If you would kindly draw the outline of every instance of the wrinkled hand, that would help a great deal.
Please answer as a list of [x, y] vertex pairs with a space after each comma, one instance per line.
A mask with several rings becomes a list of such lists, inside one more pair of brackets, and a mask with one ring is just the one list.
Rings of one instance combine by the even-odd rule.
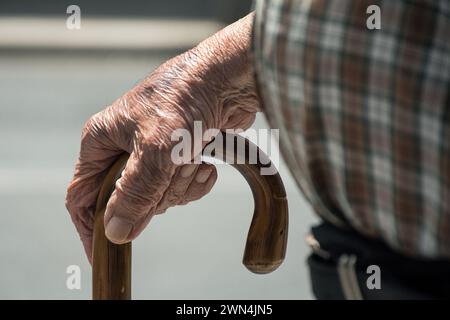
[[73, 179], [68, 187], [66, 205], [83, 243], [87, 256], [91, 260], [95, 202], [103, 180], [109, 168], [119, 155], [125, 152], [131, 154], [128, 162], [107, 205], [104, 223], [107, 237], [114, 243], [124, 243], [136, 238], [149, 222], [153, 215], [164, 212], [168, 208], [198, 199], [210, 191], [217, 178], [215, 167], [206, 163], [176, 165], [171, 158], [171, 149], [178, 142], [170, 140], [174, 129], [185, 129], [192, 133], [194, 121], [201, 121], [203, 129], [248, 128], [254, 120], [258, 105], [248, 59], [252, 15], [249, 15], [206, 40], [195, 48], [164, 63], [141, 83], [107, 108], [91, 117], [83, 128], [80, 152]]

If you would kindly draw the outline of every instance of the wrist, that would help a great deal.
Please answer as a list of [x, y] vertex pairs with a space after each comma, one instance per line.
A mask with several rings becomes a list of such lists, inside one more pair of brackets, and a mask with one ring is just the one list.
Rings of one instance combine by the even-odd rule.
[[252, 28], [254, 13], [250, 13], [245, 17], [226, 27], [202, 42], [198, 45], [186, 53], [186, 59], [190, 61], [195, 61], [196, 69], [200, 72], [199, 76], [209, 83], [215, 86], [215, 89], [225, 92], [231, 88], [240, 87], [253, 81], [252, 65], [250, 57], [251, 40]]
[[200, 80], [200, 85], [206, 95], [212, 95], [217, 98], [217, 103], [212, 106], [217, 108], [219, 123], [217, 128], [222, 129], [227, 126], [227, 119], [233, 114], [236, 109], [244, 110], [245, 113], [255, 113], [260, 110], [259, 105], [251, 60], [251, 44], [252, 28], [254, 13], [250, 14], [225, 28], [215, 34], [201, 43], [190, 51], [186, 52], [184, 58], [187, 65], [193, 66], [195, 77]]
[[[143, 82], [139, 91], [144, 92], [148, 99], [151, 95], [155, 102], [160, 100], [159, 107], [167, 107], [166, 113], [180, 113], [187, 126], [191, 126], [193, 121], [198, 120], [203, 121], [205, 128], [213, 128], [222, 129], [230, 127], [230, 118], [236, 117], [236, 110], [240, 110], [243, 115], [259, 112], [259, 107], [250, 59], [251, 34], [253, 14], [249, 14], [244, 18], [221, 30], [192, 49], [164, 63], [147, 78]], [[241, 128], [249, 125], [244, 124]]]

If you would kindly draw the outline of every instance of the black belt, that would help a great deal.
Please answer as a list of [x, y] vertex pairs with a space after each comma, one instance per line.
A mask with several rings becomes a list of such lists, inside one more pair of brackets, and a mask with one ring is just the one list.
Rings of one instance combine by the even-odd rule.
[[450, 260], [434, 260], [409, 257], [398, 253], [381, 241], [368, 238], [351, 229], [342, 229], [328, 223], [324, 223], [312, 228], [311, 234], [307, 238], [307, 243], [311, 246], [313, 253], [308, 259], [308, 264], [310, 268], [313, 293], [319, 298], [332, 299], [419, 299], [450, 298]]

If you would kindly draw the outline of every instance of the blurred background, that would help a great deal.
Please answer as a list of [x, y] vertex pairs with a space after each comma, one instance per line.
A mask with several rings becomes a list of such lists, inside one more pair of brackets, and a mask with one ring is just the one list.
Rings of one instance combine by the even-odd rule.
[[[65, 193], [78, 154], [81, 129], [85, 121], [127, 91], [165, 60], [195, 45], [224, 26], [247, 14], [251, 8], [251, 0], [234, 0], [94, 1], [20, 1], [1, 0], [0, 5], [0, 267], [0, 299], [90, 299], [91, 291], [90, 267], [64, 204]], [[305, 261], [308, 249], [303, 240], [308, 228], [315, 220], [309, 207], [295, 185], [283, 162], [279, 168], [288, 193], [290, 212], [289, 243], [285, 263], [274, 273], [265, 276], [250, 274], [241, 263], [247, 233], [253, 210], [252, 194], [244, 179], [231, 167], [219, 166], [219, 178], [212, 192], [204, 198], [186, 206], [169, 209], [167, 213], [156, 217], [133, 245], [133, 299], [312, 299]], [[80, 291], [66, 288], [66, 268], [70, 265], [80, 265], [82, 284]], [[71, 31], [66, 27], [67, 7], [74, 4], [81, 8], [81, 29]], [[261, 114], [253, 127], [266, 129], [267, 125]]]

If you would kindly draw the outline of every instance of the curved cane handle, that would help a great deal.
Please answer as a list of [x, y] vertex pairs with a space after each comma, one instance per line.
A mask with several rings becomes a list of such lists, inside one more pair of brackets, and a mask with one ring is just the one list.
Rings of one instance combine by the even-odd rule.
[[[235, 167], [245, 178], [249, 184], [253, 194], [255, 205], [254, 213], [248, 234], [243, 260], [243, 264], [252, 272], [260, 274], [272, 272], [283, 262], [286, 252], [288, 228], [288, 208], [286, 194], [282, 181], [278, 173], [266, 155], [248, 140], [238, 135], [223, 134], [216, 137], [216, 144], [208, 155], [221, 159]], [[108, 200], [114, 188], [115, 183], [127, 161], [129, 155], [122, 155], [113, 165], [105, 178], [98, 197], [96, 205], [93, 244], [93, 299], [131, 299], [131, 243], [117, 245], [110, 242], [105, 235], [103, 218]], [[207, 153], [210, 144], [204, 148], [203, 154]], [[223, 138], [221, 143], [217, 142], [218, 138]], [[266, 170], [266, 175], [260, 175]], [[221, 144], [223, 148], [218, 148]]]

